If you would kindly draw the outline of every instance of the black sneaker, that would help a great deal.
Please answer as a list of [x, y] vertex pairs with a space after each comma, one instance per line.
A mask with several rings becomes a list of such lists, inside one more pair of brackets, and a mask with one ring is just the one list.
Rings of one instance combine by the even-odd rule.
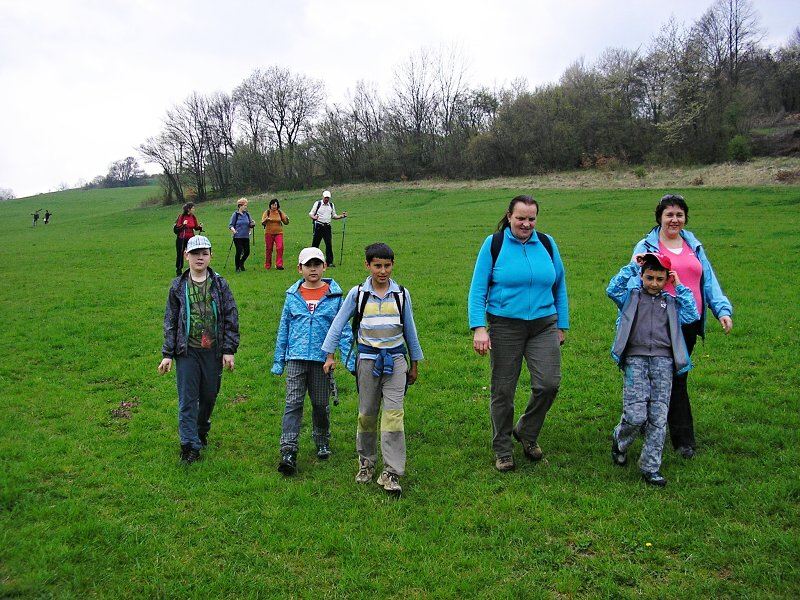
[[665, 477], [658, 471], [652, 472], [643, 472], [642, 475], [644, 480], [647, 484], [655, 486], [662, 487], [666, 486], [667, 481]]
[[626, 452], [622, 452], [619, 448], [616, 439], [613, 439], [612, 442], [611, 453], [612, 461], [615, 465], [620, 466], [625, 466], [627, 463], [627, 456]]
[[199, 434], [199, 438], [202, 446], [205, 450], [208, 444], [208, 432]]
[[297, 469], [296, 456], [295, 452], [288, 451], [282, 453], [280, 462], [278, 466], [278, 471], [286, 476], [290, 476], [296, 473]]
[[284, 270], [284, 267], [280, 266], [276, 267], [277, 270]]
[[317, 457], [322, 460], [326, 460], [330, 457], [332, 453], [330, 448], [328, 444], [323, 444], [317, 447]]
[[695, 449], [690, 446], [679, 446], [676, 450], [679, 455], [685, 459], [690, 459], [694, 457], [695, 453]]
[[181, 445], [181, 453], [180, 458], [181, 462], [188, 465], [193, 463], [200, 459], [200, 451], [194, 448], [189, 444]]

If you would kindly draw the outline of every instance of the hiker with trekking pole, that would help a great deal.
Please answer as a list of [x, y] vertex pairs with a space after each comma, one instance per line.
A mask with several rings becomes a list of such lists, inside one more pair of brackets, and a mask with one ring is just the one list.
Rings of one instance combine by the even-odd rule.
[[229, 228], [233, 235], [233, 243], [236, 247], [235, 258], [236, 273], [245, 271], [245, 262], [250, 254], [250, 232], [255, 226], [255, 222], [247, 212], [248, 202], [247, 198], [240, 198], [237, 203], [237, 210], [233, 213], [229, 222]]
[[337, 220], [347, 218], [347, 211], [337, 215], [335, 207], [331, 200], [331, 192], [325, 189], [321, 199], [315, 202], [309, 214], [314, 224], [314, 230], [312, 246], [319, 248], [321, 241], [325, 240], [326, 250], [326, 261], [327, 267], [335, 267], [333, 254], [331, 220]]

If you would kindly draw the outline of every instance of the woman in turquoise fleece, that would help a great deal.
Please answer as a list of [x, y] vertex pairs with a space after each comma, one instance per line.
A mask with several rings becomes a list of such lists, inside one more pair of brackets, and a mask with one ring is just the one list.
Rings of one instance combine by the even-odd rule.
[[[469, 324], [474, 333], [473, 348], [481, 356], [490, 351], [492, 372], [490, 413], [493, 429], [493, 448], [495, 455], [495, 467], [501, 472], [513, 470], [514, 465], [511, 436], [521, 443], [524, 455], [531, 460], [540, 460], [543, 456], [538, 439], [545, 417], [557, 394], [561, 377], [560, 345], [564, 343], [565, 332], [569, 327], [567, 291], [563, 263], [553, 237], [535, 231], [540, 206], [532, 197], [522, 195], [513, 198], [495, 234], [487, 237], [478, 253], [469, 294]], [[514, 396], [524, 356], [531, 375], [531, 394], [525, 411], [514, 426]]]

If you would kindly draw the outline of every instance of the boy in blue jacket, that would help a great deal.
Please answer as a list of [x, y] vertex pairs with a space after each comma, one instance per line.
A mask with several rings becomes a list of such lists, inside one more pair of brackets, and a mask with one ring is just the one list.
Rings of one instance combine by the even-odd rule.
[[[317, 448], [317, 458], [327, 460], [331, 454], [329, 416], [330, 379], [322, 369], [327, 354], [320, 347], [342, 303], [342, 290], [334, 280], [322, 278], [326, 267], [321, 249], [310, 247], [302, 250], [299, 255], [298, 271], [303, 277], [287, 290], [277, 336], [272, 373], [280, 375], [286, 372], [286, 404], [282, 422], [280, 445], [281, 458], [277, 470], [287, 476], [296, 472], [304, 400], [307, 391], [311, 400], [312, 408], [313, 438]], [[352, 336], [344, 335], [340, 347], [343, 357], [350, 348]], [[352, 372], [355, 368], [355, 356], [347, 366]]]
[[[635, 264], [628, 263], [611, 279], [606, 292], [619, 308], [616, 334], [611, 355], [624, 372], [622, 417], [612, 434], [612, 461], [617, 467], [627, 464], [627, 450], [642, 429], [644, 434], [644, 441], [638, 465], [646, 483], [662, 487], [666, 485], [666, 480], [660, 471], [672, 382], [674, 371], [681, 375], [692, 367], [680, 325], [696, 321], [699, 317], [692, 291], [680, 283], [677, 273], [671, 270], [670, 257], [657, 253], [636, 254]], [[669, 280], [674, 284], [676, 292], [675, 298], [662, 290]], [[629, 289], [628, 281], [637, 277], [641, 280], [639, 286]]]

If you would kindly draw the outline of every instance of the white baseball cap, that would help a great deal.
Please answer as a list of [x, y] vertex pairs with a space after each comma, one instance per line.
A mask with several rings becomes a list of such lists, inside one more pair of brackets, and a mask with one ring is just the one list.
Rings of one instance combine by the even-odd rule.
[[322, 252], [319, 248], [313, 247], [308, 247], [301, 250], [298, 260], [298, 265], [303, 265], [313, 259], [317, 259], [324, 263], [325, 262], [325, 258]]
[[210, 242], [207, 237], [200, 235], [196, 235], [188, 240], [186, 247], [186, 252], [190, 252], [194, 250], [203, 249], [209, 249], [212, 247]]
[[324, 190], [322, 196], [324, 198], [331, 198], [331, 192], [328, 190]]

